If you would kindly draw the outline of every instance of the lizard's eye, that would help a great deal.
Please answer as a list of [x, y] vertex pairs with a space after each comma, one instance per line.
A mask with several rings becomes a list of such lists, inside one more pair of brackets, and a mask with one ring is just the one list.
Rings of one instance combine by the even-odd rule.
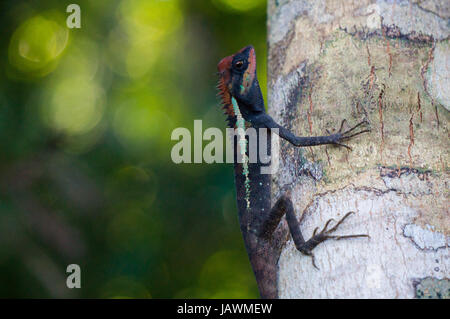
[[241, 69], [242, 68], [244, 63], [242, 62], [244, 61], [238, 61], [235, 63], [235, 67], [238, 69]]

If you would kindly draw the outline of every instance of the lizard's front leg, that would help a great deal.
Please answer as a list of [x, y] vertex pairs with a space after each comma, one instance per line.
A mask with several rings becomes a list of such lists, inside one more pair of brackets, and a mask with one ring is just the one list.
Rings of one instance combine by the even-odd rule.
[[277, 129], [279, 136], [296, 146], [311, 146], [331, 144], [339, 146], [343, 146], [349, 149], [352, 148], [342, 143], [345, 141], [355, 136], [365, 133], [370, 132], [370, 128], [363, 129], [358, 131], [354, 131], [359, 127], [370, 124], [365, 120], [344, 131], [345, 118], [341, 123], [340, 129], [336, 133], [323, 136], [300, 137], [295, 135], [289, 130], [275, 122], [271, 116], [264, 112], [253, 114], [249, 114], [247, 120], [256, 128], [260, 128]]
[[370, 237], [366, 234], [362, 234], [338, 236], [332, 234], [346, 218], [355, 212], [349, 212], [330, 229], [328, 229], [329, 224], [334, 220], [332, 219], [328, 220], [322, 230], [317, 234], [318, 227], [314, 230], [313, 235], [309, 240], [305, 241], [300, 229], [299, 223], [295, 215], [295, 213], [291, 199], [286, 195], [282, 195], [273, 207], [261, 225], [258, 235], [262, 238], [266, 239], [270, 239], [281, 219], [283, 215], [286, 215], [286, 219], [288, 223], [289, 229], [295, 245], [298, 250], [303, 254], [311, 257], [313, 265], [317, 268], [312, 251], [317, 245], [329, 239], [333, 239], [338, 240], [343, 239], [363, 237]]

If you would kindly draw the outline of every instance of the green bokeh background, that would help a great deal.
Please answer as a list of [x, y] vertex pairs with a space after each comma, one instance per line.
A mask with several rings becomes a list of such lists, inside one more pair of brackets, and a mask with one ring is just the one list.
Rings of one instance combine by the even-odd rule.
[[[114, 0], [76, 1], [81, 8], [81, 29], [68, 29], [66, 7], [75, 1], [43, 0], [39, 1], [1, 1], [0, 7], [0, 297], [55, 298], [77, 297], [92, 298], [250, 298], [259, 297], [238, 226], [232, 164], [173, 164], [169, 153], [175, 142], [170, 139], [173, 128], [184, 127], [192, 130], [194, 118], [203, 120], [203, 128], [218, 127], [225, 131], [225, 121], [216, 96], [216, 66], [219, 60], [249, 44], [255, 45], [258, 61], [258, 73], [262, 90], [266, 92], [266, 2], [262, 0]], [[66, 266], [73, 263], [81, 265], [82, 289], [67, 289], [66, 284]]]

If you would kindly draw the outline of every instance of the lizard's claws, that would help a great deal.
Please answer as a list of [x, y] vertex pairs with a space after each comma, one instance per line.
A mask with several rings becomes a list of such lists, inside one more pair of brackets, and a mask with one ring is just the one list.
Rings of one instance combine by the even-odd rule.
[[329, 239], [339, 240], [344, 239], [364, 237], [370, 238], [371, 237], [367, 234], [343, 235], [342, 236], [332, 235], [333, 232], [336, 231], [339, 226], [344, 222], [346, 218], [355, 213], [356, 212], [350, 211], [333, 226], [332, 228], [328, 229], [329, 224], [335, 219], [329, 219], [325, 224], [322, 230], [317, 234], [318, 227], [314, 229], [312, 237], [306, 242], [301, 250], [302, 253], [311, 257], [314, 268], [320, 269], [316, 265], [314, 256], [312, 250], [320, 243]]
[[359, 131], [352, 134], [351, 133], [357, 128], [363, 125], [369, 125], [369, 122], [366, 120], [360, 122], [351, 128], [344, 131], [344, 124], [348, 122], [344, 119], [341, 123], [340, 127], [337, 133], [336, 132], [337, 139], [333, 144], [335, 145], [344, 147], [350, 150], [352, 150], [352, 148], [345, 144], [341, 143], [341, 141], [347, 140], [355, 136], [371, 131], [370, 128], [364, 129]]
[[350, 211], [341, 219], [337, 222], [335, 226], [330, 229], [327, 229], [329, 224], [334, 219], [329, 219], [322, 230], [319, 234], [325, 237], [325, 241], [327, 239], [334, 239], [338, 240], [347, 238], [364, 237], [370, 237], [369, 235], [365, 234], [349, 235], [339, 236], [329, 235], [332, 233], [337, 230], [341, 223], [343, 223], [346, 218], [352, 214], [356, 214], [354, 213], [356, 212]]

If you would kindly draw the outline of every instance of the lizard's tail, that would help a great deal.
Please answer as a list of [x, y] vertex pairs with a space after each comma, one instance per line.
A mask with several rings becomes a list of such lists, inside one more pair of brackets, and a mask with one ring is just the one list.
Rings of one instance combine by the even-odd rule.
[[261, 298], [268, 299], [278, 299], [278, 278], [277, 274], [278, 270], [277, 263], [277, 258], [273, 258], [277, 255], [272, 253], [271, 254], [268, 250], [272, 249], [266, 246], [267, 251], [262, 250], [259, 254], [256, 254], [250, 257], [257, 283]]

